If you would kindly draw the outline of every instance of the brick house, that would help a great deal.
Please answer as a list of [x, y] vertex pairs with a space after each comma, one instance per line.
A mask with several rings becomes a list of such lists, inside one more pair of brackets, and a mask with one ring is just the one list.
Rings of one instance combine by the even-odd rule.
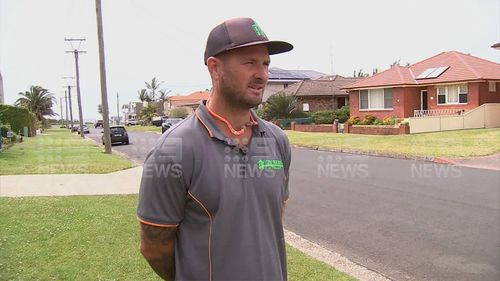
[[306, 112], [310, 111], [312, 112], [320, 110], [333, 109], [337, 109], [349, 104], [349, 95], [347, 91], [342, 89], [345, 86], [363, 78], [344, 77], [339, 75], [334, 75], [332, 76], [327, 76], [321, 77], [315, 80], [304, 80], [293, 84], [278, 93], [292, 94], [297, 97], [300, 108]]
[[197, 108], [200, 101], [208, 99], [210, 92], [206, 91], [197, 91], [188, 95], [182, 96], [181, 95], [175, 96], [171, 96], [168, 101], [167, 100], [164, 104], [164, 111], [168, 113], [172, 108], [182, 107], [186, 107], [192, 109], [193, 109]]
[[287, 70], [273, 67], [269, 69], [269, 76], [268, 81], [265, 88], [263, 96], [263, 101], [265, 101], [272, 95], [282, 90], [295, 83], [306, 80], [316, 79], [320, 77], [327, 75], [316, 71], [308, 70]]
[[396, 66], [375, 75], [348, 85], [343, 88], [349, 92], [350, 106], [350, 114], [361, 118], [369, 114], [381, 119], [387, 116], [396, 116], [402, 118], [418, 116], [461, 114], [486, 103], [500, 103], [500, 64], [455, 51], [444, 52], [407, 67]]

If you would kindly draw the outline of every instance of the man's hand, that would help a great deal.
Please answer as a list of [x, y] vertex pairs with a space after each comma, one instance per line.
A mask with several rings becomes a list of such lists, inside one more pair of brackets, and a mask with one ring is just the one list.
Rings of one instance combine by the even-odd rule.
[[174, 248], [174, 244], [177, 228], [175, 227], [160, 227], [148, 225], [140, 222], [141, 228], [140, 234], [141, 240], [141, 244], [140, 249], [142, 254], [156, 273], [165, 280], [174, 280], [175, 274]]

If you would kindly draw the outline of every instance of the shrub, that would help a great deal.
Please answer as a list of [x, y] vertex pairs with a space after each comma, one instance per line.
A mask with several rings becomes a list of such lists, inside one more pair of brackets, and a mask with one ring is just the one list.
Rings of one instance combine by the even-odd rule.
[[187, 108], [181, 107], [177, 107], [179, 108], [174, 108], [169, 111], [169, 117], [172, 118], [186, 118], [189, 114]]
[[0, 135], [5, 138], [6, 138], [7, 134], [7, 133], [10, 129], [9, 126], [5, 125], [0, 125]]
[[379, 119], [376, 119], [373, 123], [373, 125], [384, 125], [383, 121]]
[[383, 124], [386, 125], [395, 125], [396, 121], [396, 117], [394, 116], [388, 116], [383, 119]]
[[355, 125], [360, 123], [360, 118], [357, 116], [351, 116], [347, 121], [347, 123], [351, 125]]
[[34, 135], [38, 125], [37, 118], [35, 114], [30, 112], [26, 109], [18, 107], [7, 105], [0, 105], [0, 122], [6, 124], [6, 123], [10, 124], [11, 129], [13, 132], [17, 132], [25, 127], [29, 127], [30, 136]]
[[338, 118], [340, 123], [344, 123], [348, 120], [350, 115], [349, 106], [344, 106], [337, 110], [336, 109], [337, 115], [337, 120]]
[[332, 124], [335, 118], [335, 114], [336, 115], [334, 110], [320, 110], [322, 111], [318, 111], [311, 113], [311, 117], [313, 118], [313, 122], [316, 124]]
[[362, 122], [365, 125], [370, 125], [374, 124], [374, 123], [377, 118], [375, 116], [371, 115], [368, 114], [367, 116], [366, 114]]

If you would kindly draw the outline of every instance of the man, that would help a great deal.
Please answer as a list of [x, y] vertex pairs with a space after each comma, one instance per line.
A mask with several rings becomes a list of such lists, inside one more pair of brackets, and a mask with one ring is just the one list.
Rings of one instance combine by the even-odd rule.
[[294, 47], [287, 42], [269, 40], [257, 24], [251, 18], [236, 18], [224, 22], [213, 29], [208, 37], [204, 59], [212, 79], [213, 88], [209, 100], [201, 103], [195, 113], [165, 132], [146, 159], [139, 197], [137, 214], [141, 227], [141, 252], [155, 272], [166, 280], [260, 280], [287, 280], [285, 244], [283, 235], [282, 216], [288, 194], [288, 182], [291, 157], [288, 139], [280, 128], [257, 117], [251, 109], [261, 103], [265, 86], [268, 79], [269, 55], [290, 51]]

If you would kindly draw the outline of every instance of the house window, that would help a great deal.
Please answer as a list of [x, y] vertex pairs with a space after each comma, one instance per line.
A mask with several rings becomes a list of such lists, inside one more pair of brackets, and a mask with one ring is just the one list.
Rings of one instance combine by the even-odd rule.
[[303, 109], [301, 109], [305, 112], [308, 112], [309, 110], [309, 104], [307, 103], [305, 103], [302, 105]]
[[489, 84], [489, 92], [496, 92], [496, 82], [490, 81]]
[[468, 101], [468, 93], [467, 84], [463, 84], [459, 85], [453, 85], [442, 87], [438, 87], [437, 89], [438, 101], [438, 105], [453, 104], [466, 104]]
[[393, 91], [390, 87], [385, 89], [380, 89], [360, 90], [360, 110], [376, 110], [393, 109]]

